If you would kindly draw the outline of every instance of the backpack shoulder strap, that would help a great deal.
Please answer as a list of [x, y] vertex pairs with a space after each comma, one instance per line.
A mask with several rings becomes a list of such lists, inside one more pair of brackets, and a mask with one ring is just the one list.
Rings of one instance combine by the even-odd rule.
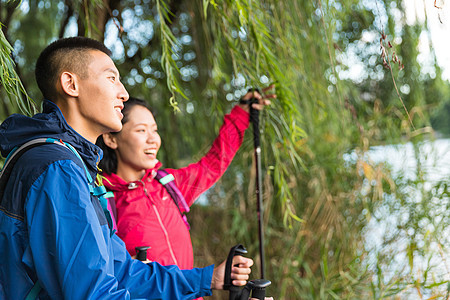
[[174, 176], [166, 171], [162, 169], [157, 169], [157, 173], [155, 178], [162, 184], [170, 195], [177, 207], [182, 217], [182, 218], [188, 229], [190, 229], [190, 226], [187, 220], [186, 215], [182, 213], [184, 212], [186, 213], [190, 211], [190, 208], [181, 192], [176, 185], [174, 180]]
[[25, 299], [26, 300], [32, 300], [37, 299], [39, 294], [42, 289], [41, 283], [38, 279], [30, 291], [27, 295]]
[[78, 157], [84, 166], [85, 172], [89, 182], [93, 182], [91, 175], [90, 175], [84, 162], [79, 154], [74, 147], [69, 144], [57, 139], [51, 138], [38, 138], [29, 141], [21, 146], [13, 149], [9, 154], [6, 159], [6, 161], [0, 173], [0, 188], [2, 192], [11, 174], [12, 169], [19, 158], [27, 151], [37, 146], [47, 144], [56, 144], [64, 147], [68, 149]]
[[0, 172], [0, 199], [2, 199], [6, 185], [9, 179], [10, 175], [15, 163], [19, 159], [22, 154], [30, 149], [40, 145], [46, 144], [48, 143], [46, 138], [39, 138], [30, 141], [26, 143], [19, 147], [15, 147], [8, 155], [2, 168]]

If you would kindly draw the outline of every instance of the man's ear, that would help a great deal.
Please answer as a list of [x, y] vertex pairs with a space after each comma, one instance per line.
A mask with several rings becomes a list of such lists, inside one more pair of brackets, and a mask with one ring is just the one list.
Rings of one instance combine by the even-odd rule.
[[117, 144], [117, 140], [115, 136], [113, 134], [109, 133], [104, 133], [106, 134], [102, 134], [102, 136], [103, 140], [106, 145], [107, 146], [112, 149], [116, 150], [118, 146]]
[[78, 97], [79, 93], [79, 90], [78, 77], [73, 73], [65, 71], [60, 76], [61, 89], [62, 87], [63, 92], [70, 96], [74, 97]]

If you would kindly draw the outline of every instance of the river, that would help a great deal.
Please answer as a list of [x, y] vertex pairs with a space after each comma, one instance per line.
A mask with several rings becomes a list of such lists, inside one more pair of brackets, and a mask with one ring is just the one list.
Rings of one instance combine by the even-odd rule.
[[[446, 181], [450, 186], [450, 139], [440, 139], [421, 143], [418, 149], [420, 154], [416, 155], [414, 146], [410, 143], [400, 145], [375, 147], [368, 152], [368, 158], [375, 163], [383, 163], [389, 165], [392, 171], [392, 177], [408, 183], [401, 186], [406, 195], [403, 202], [390, 194], [386, 194], [382, 204], [374, 211], [367, 228], [365, 245], [369, 254], [364, 261], [368, 268], [376, 274], [379, 267], [383, 270], [382, 275], [374, 275], [374, 283], [381, 281], [385, 287], [390, 285], [399, 275], [403, 276], [402, 282], [408, 282], [400, 294], [401, 299], [427, 299], [440, 294], [439, 298], [447, 294], [450, 287], [450, 200], [448, 194], [441, 192], [445, 189], [443, 185], [437, 187], [438, 182]], [[391, 259], [388, 264], [377, 264], [380, 253]], [[415, 247], [414, 256], [407, 255], [412, 246]], [[430, 288], [430, 284], [437, 282], [444, 283]], [[419, 289], [415, 287], [414, 281], [419, 283]], [[399, 287], [394, 284], [392, 288]], [[414, 220], [418, 223], [413, 224]]]

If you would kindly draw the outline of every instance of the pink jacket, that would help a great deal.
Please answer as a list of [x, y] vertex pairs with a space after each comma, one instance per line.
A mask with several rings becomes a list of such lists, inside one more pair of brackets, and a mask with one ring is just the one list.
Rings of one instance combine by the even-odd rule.
[[[190, 234], [181, 217], [177, 207], [163, 185], [155, 179], [156, 170], [162, 166], [159, 162], [155, 168], [147, 170], [141, 181], [127, 182], [115, 174], [103, 174], [107, 178], [103, 182], [108, 189], [114, 192], [117, 214], [117, 234], [125, 243], [130, 254], [135, 256], [135, 246], [150, 246], [148, 253], [148, 259], [166, 265], [176, 264], [182, 269], [189, 269], [193, 267], [193, 252]], [[198, 197], [215, 183], [223, 175], [242, 143], [245, 131], [249, 124], [249, 114], [236, 105], [224, 119], [224, 123], [220, 129], [219, 134], [208, 153], [199, 161], [181, 169], [166, 169], [166, 171], [174, 176], [176, 185], [184, 196], [190, 207]]]

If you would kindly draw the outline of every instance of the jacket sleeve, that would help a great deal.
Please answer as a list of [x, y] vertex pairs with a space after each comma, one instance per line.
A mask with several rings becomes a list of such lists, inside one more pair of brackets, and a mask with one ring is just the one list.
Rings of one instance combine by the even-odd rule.
[[71, 160], [54, 162], [34, 183], [27, 196], [26, 215], [30, 243], [25, 252], [24, 261], [29, 265], [33, 266], [44, 290], [48, 293], [51, 299], [132, 299], [136, 298], [181, 299], [190, 299], [211, 294], [210, 286], [213, 266], [207, 268], [182, 271], [175, 267], [163, 267], [155, 263], [150, 265], [131, 259], [122, 242], [117, 236], [110, 237], [108, 225], [101, 225], [91, 200], [84, 171]]
[[197, 198], [219, 180], [230, 164], [243, 141], [245, 131], [249, 125], [249, 114], [238, 106], [235, 106], [229, 114], [225, 115], [224, 122], [219, 131], [218, 135], [207, 154], [198, 161], [184, 168], [173, 170], [168, 169], [166, 170], [174, 175], [177, 185], [184, 196], [189, 206], [191, 206]]
[[209, 296], [213, 293], [210, 289], [214, 264], [205, 268], [197, 268], [186, 270], [180, 270], [176, 265], [164, 266], [156, 262], [145, 264], [135, 259], [131, 259], [130, 255], [126, 250], [125, 245], [121, 239], [114, 235], [112, 239], [115, 245], [115, 272], [117, 280], [131, 292], [132, 299], [143, 297], [148, 299], [149, 297], [159, 299], [192, 299], [204, 296]]

